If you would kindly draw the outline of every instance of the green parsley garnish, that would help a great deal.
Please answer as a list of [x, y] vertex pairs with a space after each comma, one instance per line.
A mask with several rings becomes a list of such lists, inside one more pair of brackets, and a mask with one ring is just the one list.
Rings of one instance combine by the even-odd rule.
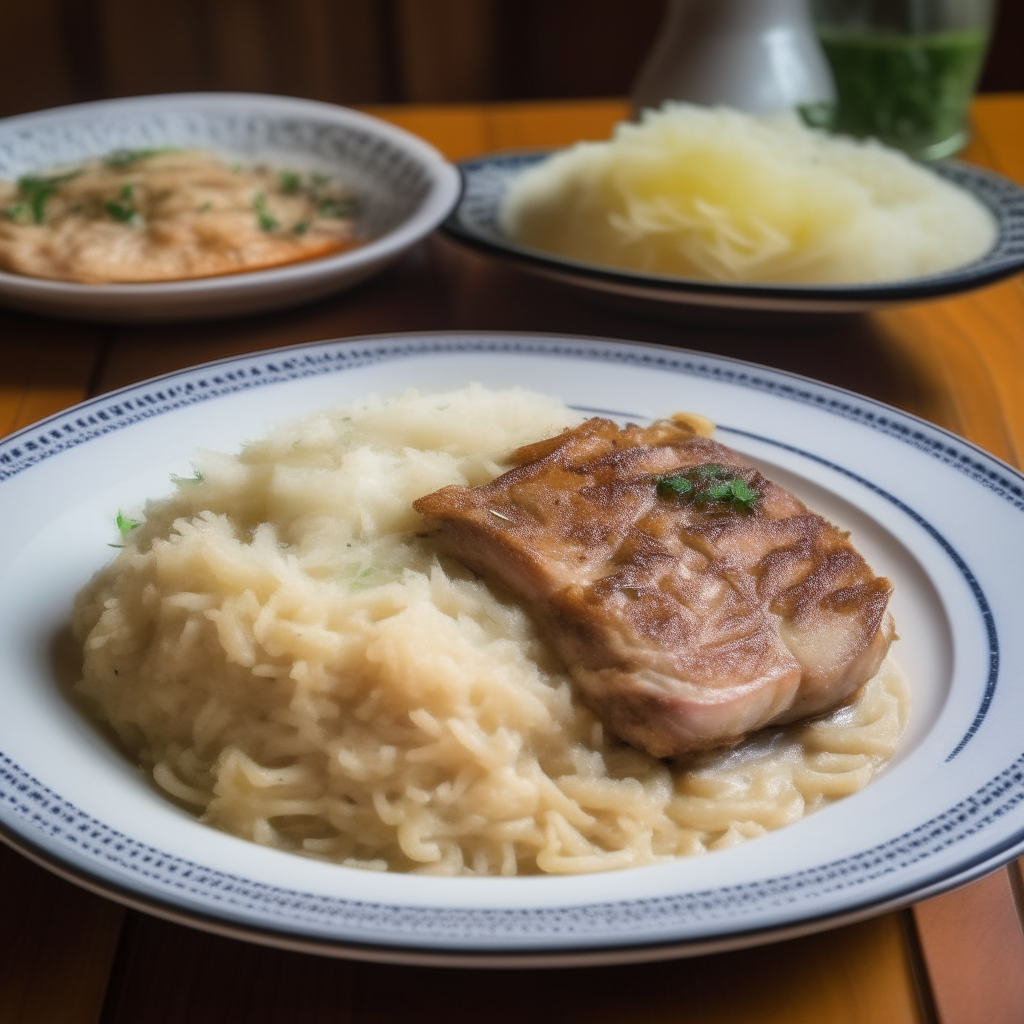
[[337, 218], [348, 217], [352, 215], [354, 211], [354, 204], [351, 202], [342, 201], [334, 199], [326, 199], [320, 203], [318, 210], [319, 214], [324, 217]]
[[207, 212], [212, 209], [213, 205], [211, 201], [206, 201], [198, 208], [197, 212]]
[[28, 205], [25, 203], [18, 203], [8, 208], [5, 212], [8, 219], [15, 222], [23, 222], [28, 219], [30, 212]]
[[311, 184], [316, 187], [321, 187], [325, 186], [331, 182], [332, 176], [317, 172], [313, 172], [310, 177]]
[[129, 183], [122, 186], [118, 201], [106, 201], [103, 205], [105, 212], [115, 220], [122, 223], [128, 223], [136, 221], [139, 216], [131, 201], [135, 187]]
[[291, 195], [299, 192], [301, 188], [301, 177], [298, 173], [290, 171], [282, 171], [279, 175], [280, 188], [283, 193]]
[[43, 224], [45, 217], [45, 208], [48, 201], [58, 190], [60, 185], [70, 180], [80, 174], [82, 170], [75, 170], [61, 175], [49, 176], [26, 175], [18, 179], [17, 184], [21, 193], [25, 198], [31, 211], [33, 220], [37, 224]]
[[202, 484], [205, 480], [204, 474], [193, 466], [194, 475], [191, 477], [184, 477], [172, 473], [170, 478], [173, 483], [179, 485], [195, 485]]
[[124, 148], [113, 151], [103, 159], [106, 166], [115, 169], [124, 169], [141, 160], [163, 153], [174, 151], [172, 147], [143, 149], [133, 150]]
[[140, 521], [127, 517], [119, 510], [116, 517], [116, 525], [121, 534], [126, 537], [130, 532], [140, 526]]
[[278, 227], [278, 222], [270, 213], [267, 206], [265, 193], [259, 192], [254, 198], [253, 207], [256, 212], [259, 226], [261, 230], [268, 232], [272, 231]]
[[707, 463], [690, 468], [682, 473], [660, 476], [655, 478], [660, 493], [687, 499], [696, 503], [708, 505], [717, 504], [729, 505], [736, 511], [748, 513], [753, 511], [762, 495], [733, 471], [717, 463]]
[[305, 234], [308, 229], [309, 225], [308, 221], [300, 221], [295, 224], [292, 229], [293, 233], [297, 235]]
[[[129, 533], [140, 526], [140, 522], [131, 518], [127, 517], [119, 510], [115, 521], [118, 529], [122, 537], [126, 539]], [[108, 546], [115, 548], [122, 548], [126, 545], [122, 544], [108, 544]]]

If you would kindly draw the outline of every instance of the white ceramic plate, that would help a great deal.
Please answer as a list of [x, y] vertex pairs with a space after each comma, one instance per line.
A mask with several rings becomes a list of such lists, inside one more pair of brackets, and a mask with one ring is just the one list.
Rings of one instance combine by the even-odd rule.
[[330, 174], [353, 189], [358, 199], [357, 230], [367, 243], [343, 253], [280, 267], [231, 275], [170, 282], [96, 285], [53, 281], [0, 272], [0, 303], [45, 314], [108, 321], [172, 321], [255, 313], [317, 298], [353, 285], [379, 271], [442, 222], [458, 198], [461, 185], [456, 170], [432, 146], [411, 133], [363, 113], [320, 102], [268, 95], [212, 93], [165, 95], [94, 102], [0, 120], [0, 179], [13, 180], [24, 174], [125, 149], [169, 146], [206, 149], [228, 160]]
[[1024, 188], [997, 174], [964, 163], [946, 161], [931, 165], [934, 171], [973, 194], [991, 210], [1000, 228], [996, 243], [988, 253], [968, 265], [926, 277], [887, 283], [855, 285], [773, 285], [718, 282], [638, 273], [577, 261], [515, 242], [505, 234], [497, 217], [504, 197], [514, 178], [549, 154], [545, 153], [497, 154], [459, 163], [465, 186], [459, 204], [442, 227], [449, 236], [476, 249], [512, 262], [525, 271], [598, 292], [664, 306], [700, 306], [720, 309], [822, 314], [858, 312], [893, 304], [947, 296], [996, 281], [1024, 269]]
[[[121, 901], [198, 926], [281, 946], [370, 959], [446, 964], [580, 964], [661, 958], [745, 945], [854, 920], [950, 888], [1024, 852], [1024, 632], [1020, 628], [1020, 581], [1024, 576], [1024, 477], [952, 434], [868, 399], [774, 370], [680, 350], [620, 342], [527, 335], [436, 334], [333, 341], [211, 363], [108, 394], [28, 428], [0, 446], [0, 836], [60, 874]], [[473, 381], [498, 388], [517, 384], [557, 394], [575, 407], [639, 421], [681, 409], [700, 410], [720, 424], [719, 435], [846, 529], [876, 569], [894, 579], [899, 658], [913, 681], [912, 723], [892, 765], [863, 791], [786, 828], [734, 848], [674, 863], [596, 875], [502, 879], [416, 877], [344, 868], [261, 847], [205, 827], [162, 798], [61, 695], [54, 666], [55, 639], [65, 634], [73, 595], [108, 558], [114, 512], [170, 490], [169, 474], [189, 475], [189, 456], [199, 446], [232, 450], [279, 421], [371, 392], [437, 390]]]

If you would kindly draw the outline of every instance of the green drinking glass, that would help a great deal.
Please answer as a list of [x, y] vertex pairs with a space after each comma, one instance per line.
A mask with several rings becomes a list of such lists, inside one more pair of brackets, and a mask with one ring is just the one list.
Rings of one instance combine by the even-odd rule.
[[922, 160], [938, 159], [959, 151], [969, 139], [969, 108], [982, 67], [991, 28], [994, 0], [811, 0], [815, 24], [835, 79], [838, 100], [827, 125], [834, 131], [862, 137], [873, 136]]

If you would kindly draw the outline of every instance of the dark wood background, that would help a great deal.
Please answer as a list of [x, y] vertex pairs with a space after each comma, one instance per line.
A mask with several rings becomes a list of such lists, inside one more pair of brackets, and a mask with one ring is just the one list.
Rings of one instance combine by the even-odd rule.
[[[0, 69], [0, 115], [101, 98], [174, 91], [233, 90], [289, 94], [345, 104], [474, 101], [624, 95], [658, 28], [665, 0], [0, 0], [0, 27], [5, 43]], [[1003, 0], [981, 88], [987, 91], [1024, 90], [1024, 0]]]

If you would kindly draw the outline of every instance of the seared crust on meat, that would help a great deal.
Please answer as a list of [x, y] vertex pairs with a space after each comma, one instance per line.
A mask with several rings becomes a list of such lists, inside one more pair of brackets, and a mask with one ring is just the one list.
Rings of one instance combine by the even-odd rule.
[[[525, 601], [565, 662], [585, 698], [612, 733], [660, 758], [737, 743], [753, 730], [822, 713], [846, 701], [876, 672], [895, 634], [886, 608], [892, 583], [874, 575], [841, 531], [761, 474], [734, 451], [696, 432], [686, 420], [661, 420], [645, 428], [594, 418], [553, 438], [520, 448], [511, 457], [514, 468], [485, 486], [450, 486], [416, 500], [414, 507], [433, 526], [444, 549], [473, 570], [502, 581]], [[725, 467], [761, 495], [752, 512], [684, 500], [659, 490], [657, 477], [709, 464]]]

